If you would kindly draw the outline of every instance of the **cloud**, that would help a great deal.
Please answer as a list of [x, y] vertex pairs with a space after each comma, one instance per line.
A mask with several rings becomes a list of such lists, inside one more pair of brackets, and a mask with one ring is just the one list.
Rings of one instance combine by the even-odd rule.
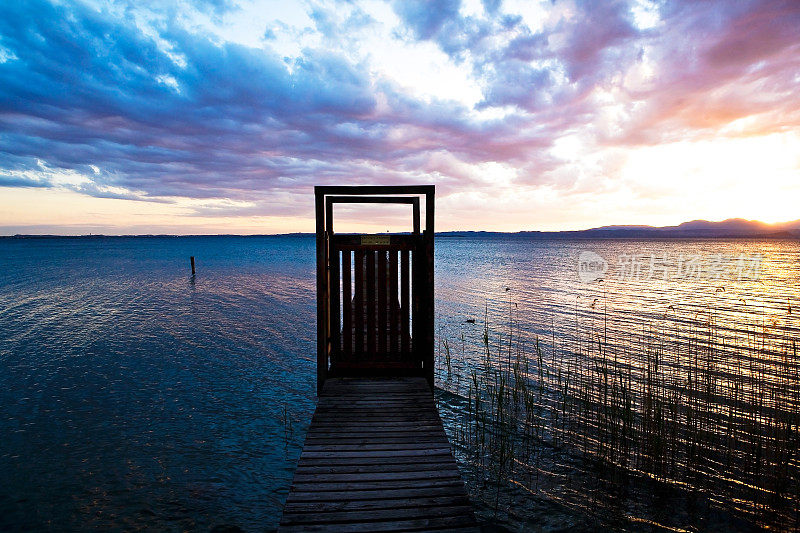
[[[288, 158], [335, 158], [370, 141], [370, 127], [341, 127], [371, 114], [376, 104], [367, 78], [343, 58], [327, 51], [310, 50], [289, 65], [276, 55], [231, 43], [217, 43], [174, 26], [161, 33], [172, 45], [171, 52], [186, 58], [185, 67], [178, 64], [155, 42], [135, 29], [78, 5], [68, 9], [43, 3], [33, 6], [4, 5], [3, 42], [19, 51], [19, 58], [0, 67], [4, 152], [13, 156], [18, 167], [26, 157], [31, 167], [37, 158], [44, 158], [50, 165], [65, 168], [91, 163], [106, 169], [106, 185], [134, 186], [153, 196], [202, 196], [250, 188], [261, 191], [275, 187], [271, 179], [295, 172], [297, 164], [281, 165]], [[34, 18], [25, 16], [32, 7], [40, 13]]]
[[[673, 141], [799, 129], [800, 107], [792, 95], [800, 76], [800, 6], [795, 2], [567, 2], [529, 4], [530, 12], [509, 3], [486, 1], [469, 12], [459, 1], [395, 2], [385, 9], [376, 4], [316, 4], [307, 12], [311, 27], [283, 22], [277, 13], [256, 29], [256, 46], [239, 41], [231, 21], [247, 9], [233, 1], [208, 0], [192, 10], [183, 5], [115, 4], [119, 9], [72, 2], [53, 4], [44, 0], [0, 3], [0, 185], [7, 187], [65, 187], [90, 196], [173, 202], [178, 198], [198, 200], [197, 214], [298, 213], [312, 185], [330, 183], [404, 183], [436, 181], [444, 194], [473, 190], [550, 187], [574, 194], [607, 189], [625, 162], [621, 149]], [[458, 69], [481, 90], [474, 105], [452, 96], [457, 88], [442, 86], [439, 95], [424, 95], [414, 90], [414, 80], [397, 80], [391, 64], [377, 62], [378, 45], [418, 52], [423, 45], [438, 47], [447, 67]], [[579, 141], [569, 161], [558, 154], [564, 137]], [[296, 53], [279, 52], [282, 34], [296, 39]], [[50, 179], [61, 172], [81, 176], [79, 184]]]
[[446, 22], [450, 21], [458, 15], [460, 0], [398, 0], [393, 3], [394, 9], [402, 19], [408, 29], [412, 31], [417, 39], [430, 39], [440, 31]]
[[648, 63], [652, 71], [648, 83], [623, 85], [630, 102], [637, 104], [638, 110], [632, 114], [619, 140], [642, 144], [651, 144], [734, 133], [727, 126], [742, 119], [755, 118], [750, 127], [738, 132], [745, 134], [796, 128], [800, 122], [800, 109], [794, 99], [788, 97], [797, 80], [800, 45], [794, 30], [800, 23], [800, 4], [788, 2], [740, 2], [742, 3], [674, 4], [665, 9], [663, 30], [647, 37], [645, 52], [639, 63]]
[[23, 176], [14, 175], [12, 174], [2, 173], [0, 176], [0, 187], [11, 187], [34, 188], [42, 188], [49, 187], [50, 184], [39, 179]]

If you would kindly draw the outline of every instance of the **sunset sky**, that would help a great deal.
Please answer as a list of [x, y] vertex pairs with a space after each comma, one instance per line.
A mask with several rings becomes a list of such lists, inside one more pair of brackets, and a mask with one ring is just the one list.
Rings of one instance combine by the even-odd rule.
[[[437, 184], [437, 230], [562, 230], [617, 224], [669, 225], [700, 218], [714, 220], [738, 217], [774, 222], [800, 218], [800, 2], [758, 1], [562, 1], [528, 2], [507, 0], [250, 2], [245, 0], [72, 2], [0, 1], [0, 233], [179, 233], [277, 233], [313, 230], [313, 184]], [[361, 212], [378, 226], [392, 225], [396, 212]]]

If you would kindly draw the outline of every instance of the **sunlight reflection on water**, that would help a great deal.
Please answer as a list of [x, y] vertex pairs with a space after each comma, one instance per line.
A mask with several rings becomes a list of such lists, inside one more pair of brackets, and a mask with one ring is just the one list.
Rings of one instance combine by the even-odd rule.
[[[640, 527], [653, 517], [674, 527], [729, 528], [756, 527], [721, 511], [690, 513], [678, 490], [658, 506], [643, 505], [656, 485], [641, 480], [637, 486], [598, 477], [590, 465], [603, 453], [638, 468], [657, 469], [658, 477], [679, 488], [687, 475], [704, 479], [698, 486], [726, 512], [733, 509], [762, 525], [793, 524], [792, 496], [799, 465], [790, 463], [788, 477], [779, 465], [796, 440], [789, 425], [798, 407], [797, 363], [793, 356], [800, 329], [800, 317], [792, 311], [800, 300], [800, 244], [796, 241], [691, 240], [537, 241], [509, 237], [498, 239], [464, 239], [439, 252], [437, 272], [454, 270], [458, 275], [437, 277], [438, 354], [438, 396], [449, 435], [466, 470], [471, 490], [482, 501], [484, 517], [494, 517], [495, 492], [482, 485], [497, 466], [486, 466], [474, 449], [486, 434], [483, 425], [457, 405], [474, 391], [471, 374], [485, 375], [483, 354], [484, 312], [488, 319], [493, 368], [510, 368], [512, 358], [502, 354], [523, 352], [536, 370], [524, 377], [531, 387], [545, 386], [543, 398], [534, 395], [532, 409], [509, 407], [505, 417], [544, 416], [544, 433], [536, 438], [535, 465], [519, 464], [504, 490], [499, 521], [510, 526], [541, 524], [541, 518], [557, 516], [562, 524], [581, 529], [597, 527]], [[631, 256], [697, 257], [708, 271], [705, 275], [674, 278], [604, 275], [602, 282], [585, 283], [578, 277], [577, 258], [589, 250], [613, 262]], [[734, 269], [714, 273], [709, 266], [721, 257], [734, 258], [760, 255], [759, 275], [740, 278]], [[498, 378], [492, 370], [480, 386], [486, 402], [495, 401]], [[768, 488], [789, 482], [776, 503], [764, 501], [762, 485]], [[676, 453], [664, 460], [646, 450], [626, 448], [640, 443]], [[679, 410], [642, 421], [647, 405]], [[633, 418], [629, 420], [618, 388], [624, 386], [633, 402]], [[661, 359], [652, 388], [648, 376], [657, 352]], [[533, 347], [537, 336], [545, 358], [538, 364]], [[696, 439], [711, 449], [691, 452]], [[654, 424], [659, 436], [650, 439], [647, 424]], [[656, 404], [644, 401], [655, 389]], [[488, 431], [505, 431], [507, 421]], [[464, 437], [464, 431], [478, 431], [478, 436]], [[703, 407], [691, 416], [688, 406]], [[579, 460], [584, 452], [592, 461]]]

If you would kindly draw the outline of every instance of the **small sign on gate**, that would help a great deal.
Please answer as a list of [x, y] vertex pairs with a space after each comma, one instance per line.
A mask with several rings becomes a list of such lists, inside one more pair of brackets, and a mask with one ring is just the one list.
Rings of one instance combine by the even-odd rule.
[[361, 245], [382, 245], [387, 246], [391, 244], [391, 240], [389, 235], [361, 235]]

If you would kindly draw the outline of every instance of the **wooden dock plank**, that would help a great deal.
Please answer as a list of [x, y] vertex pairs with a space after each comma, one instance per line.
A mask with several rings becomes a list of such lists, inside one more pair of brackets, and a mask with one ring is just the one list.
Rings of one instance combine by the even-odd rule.
[[[393, 463], [386, 465], [345, 465], [311, 466], [307, 465], [297, 468], [294, 475], [313, 474], [336, 474], [373, 472], [390, 474], [396, 472], [407, 472], [409, 469], [407, 464], [399, 463]], [[447, 458], [443, 458], [438, 461], [427, 463], [415, 463], [414, 472], [419, 473], [431, 470], [447, 469], [452, 468], [452, 462]]]
[[291, 491], [292, 499], [287, 499], [287, 503], [323, 501], [343, 501], [343, 497], [346, 501], [369, 500], [400, 499], [410, 498], [444, 496], [462, 496], [464, 492], [463, 487], [455, 484], [449, 486], [414, 488], [410, 489], [404, 488], [376, 491], [350, 491], [346, 496], [337, 491], [329, 492], [307, 492]]
[[[399, 520], [408, 519], [408, 507], [368, 510], [356, 510], [330, 511], [310, 513], [301, 512], [293, 513], [284, 513], [284, 522], [288, 524], [306, 524], [325, 523], [348, 522], [359, 521], [363, 522], [383, 520]], [[471, 512], [469, 505], [444, 506], [440, 505], [427, 508], [419, 509], [419, 512], [425, 514], [427, 518], [447, 516], [458, 516], [462, 514]]]
[[432, 395], [425, 378], [395, 378], [391, 379], [329, 379], [320, 395], [284, 510], [279, 531], [479, 531], [456, 464], [433, 401]]
[[354, 501], [314, 502], [298, 502], [287, 504], [283, 513], [316, 512], [358, 510], [383, 509], [400, 509], [408, 507], [419, 508], [434, 506], [468, 505], [470, 500], [463, 496], [438, 496], [434, 497], [423, 497], [400, 499], [362, 500]]

